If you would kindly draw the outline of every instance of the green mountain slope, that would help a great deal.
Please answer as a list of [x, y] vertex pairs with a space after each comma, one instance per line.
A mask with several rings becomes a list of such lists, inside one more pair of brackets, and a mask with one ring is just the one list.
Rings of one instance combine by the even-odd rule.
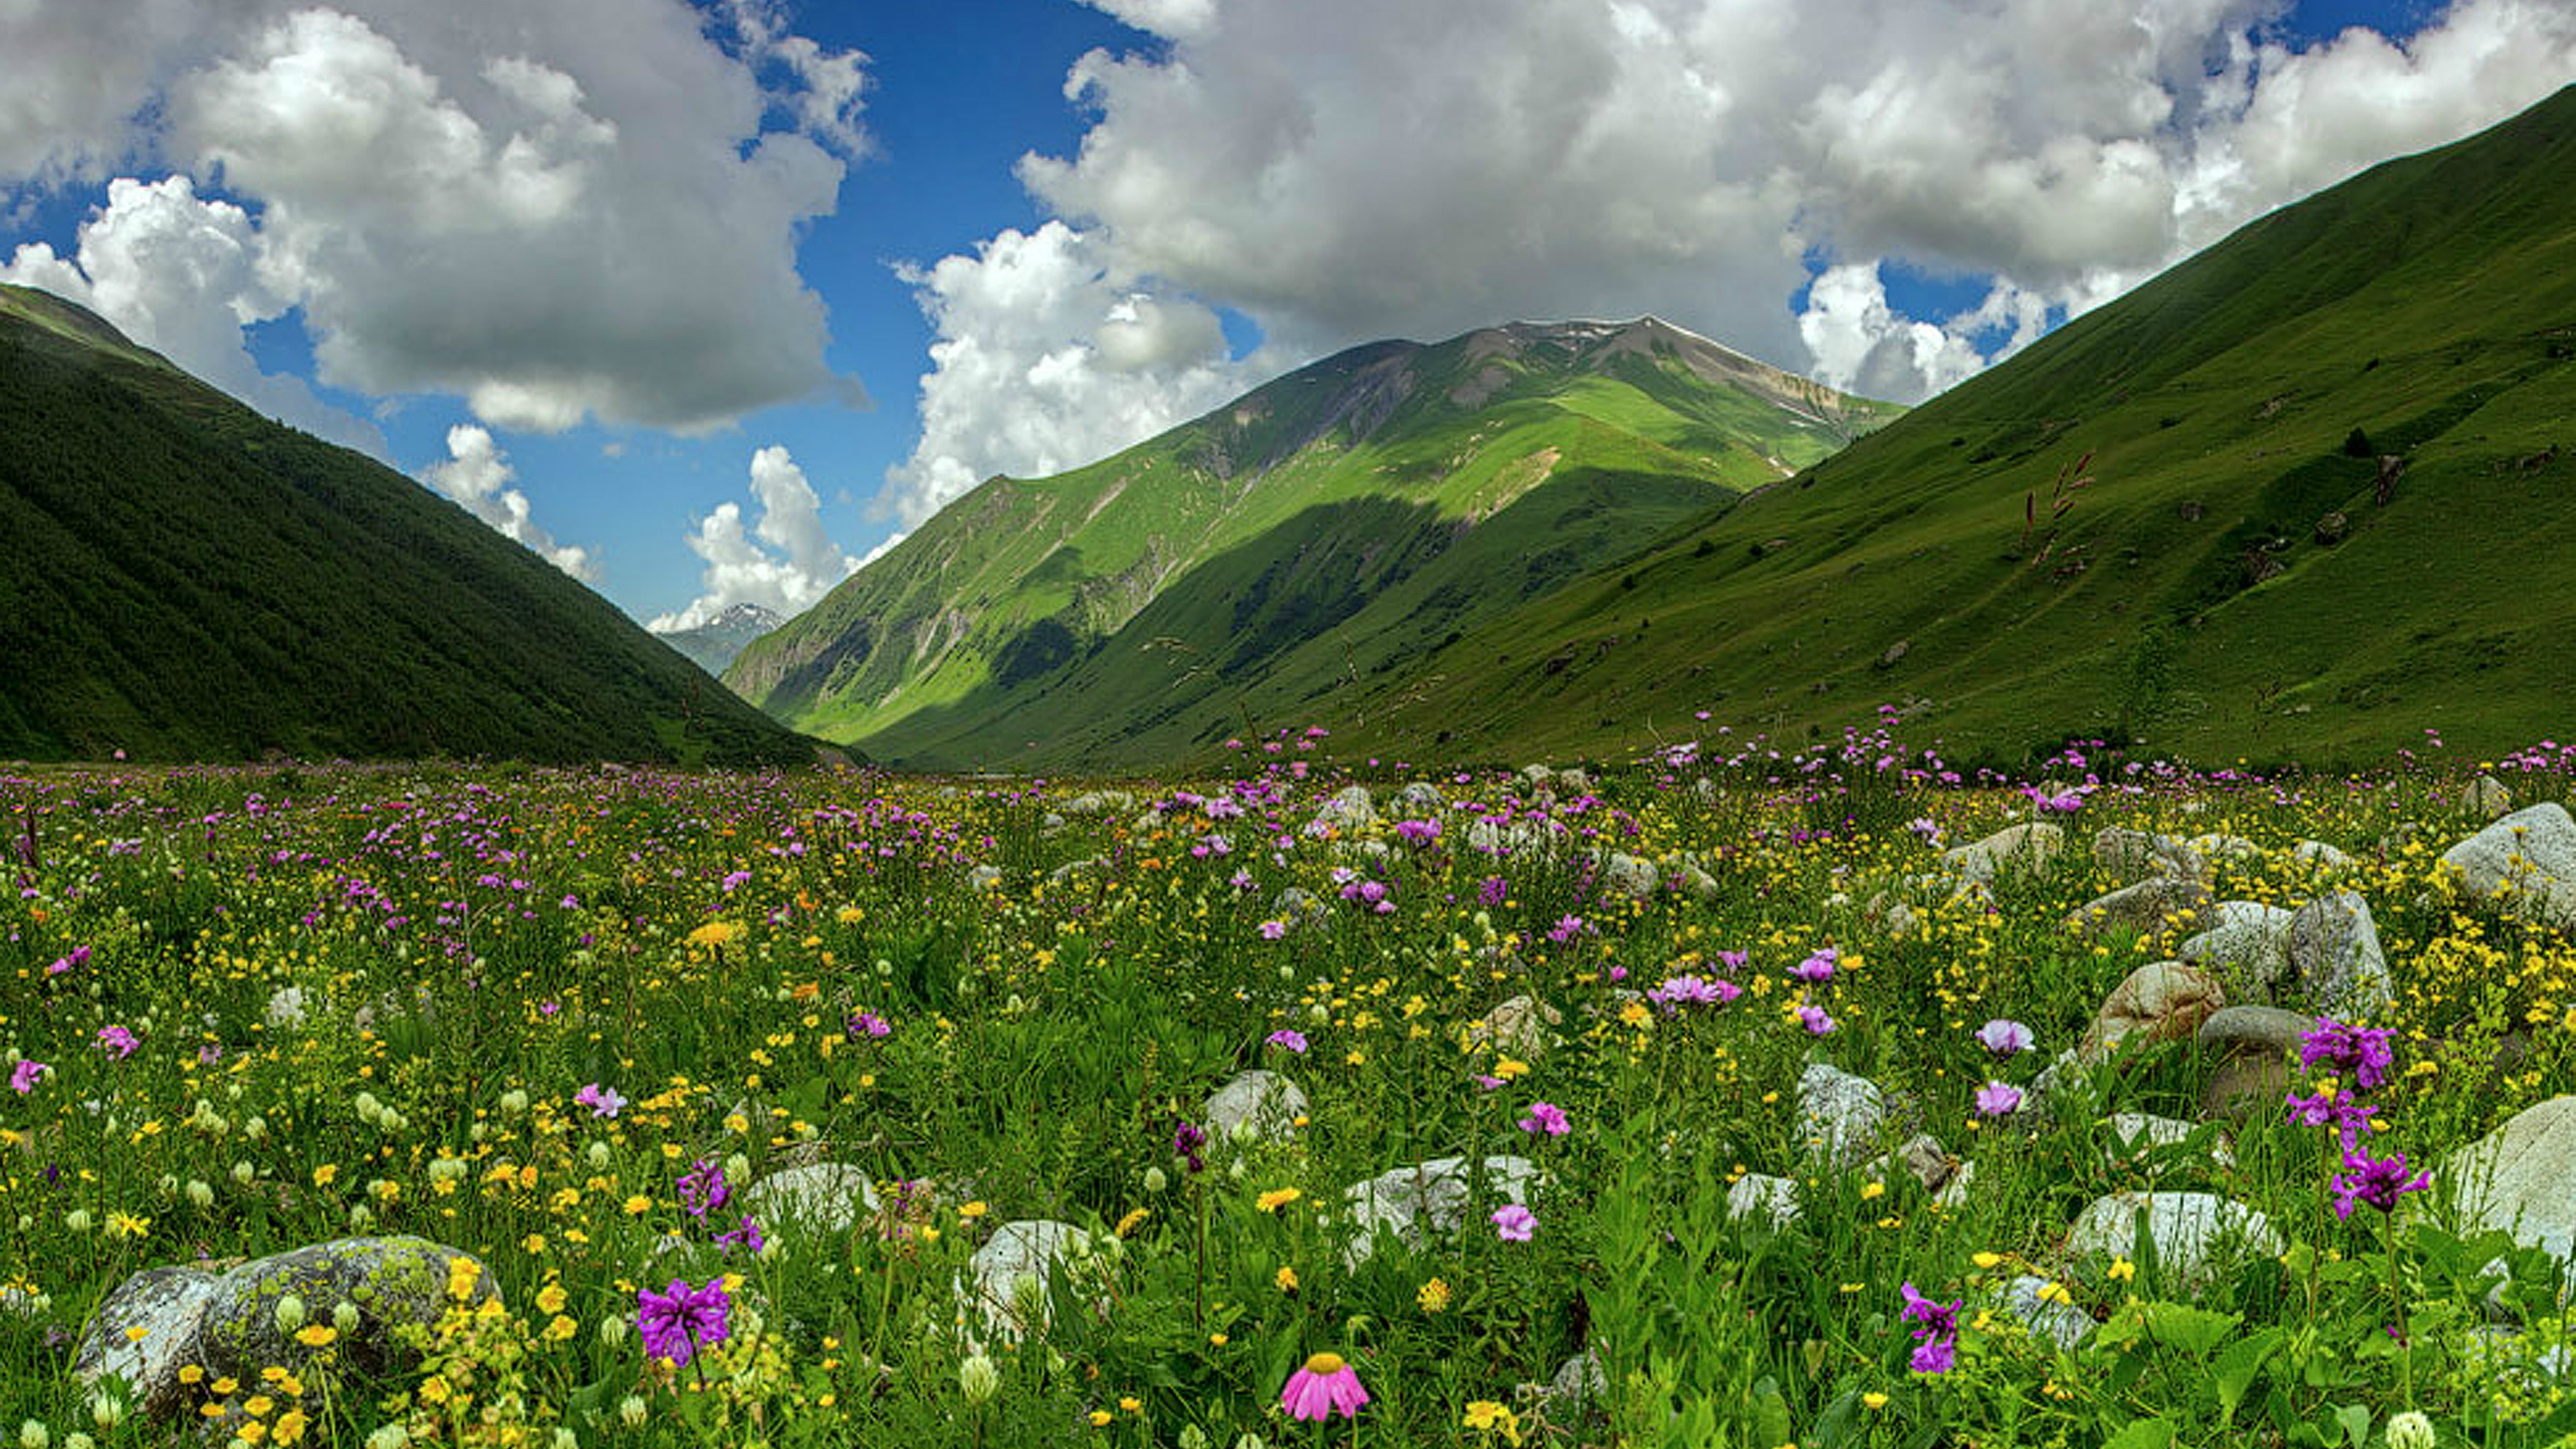
[[804, 615], [746, 648], [725, 680], [783, 721], [913, 764], [1145, 763], [1379, 676], [1689, 519], [1829, 454], [1900, 410], [1834, 393], [1650, 318], [1627, 324], [1513, 324], [1430, 345], [1391, 341], [1353, 349], [1272, 382], [1222, 409], [1092, 466], [1046, 480], [993, 479], [947, 508]]
[[[1905, 709], [1913, 732], [2003, 753], [2114, 730], [2191, 758], [2372, 756], [2442, 731], [2453, 749], [2489, 752], [2567, 732], [2576, 664], [2576, 190], [2576, 87], [2503, 125], [2448, 148], [2389, 163], [2262, 220], [1815, 467], [1665, 540], [1631, 564], [1559, 590], [1317, 713], [1392, 751], [1446, 736], [1455, 751], [1496, 754], [1614, 753], [1703, 732], [1692, 712], [1791, 738], [1867, 721], [1881, 703]], [[2054, 481], [2089, 454], [2091, 479], [2056, 517]]]
[[270, 422], [128, 341], [91, 313], [39, 291], [0, 286], [0, 641], [0, 756], [225, 760], [277, 749], [305, 756], [479, 755], [537, 759], [669, 759], [743, 763], [811, 759], [811, 747], [744, 705], [591, 591], [419, 485], [362, 456]]

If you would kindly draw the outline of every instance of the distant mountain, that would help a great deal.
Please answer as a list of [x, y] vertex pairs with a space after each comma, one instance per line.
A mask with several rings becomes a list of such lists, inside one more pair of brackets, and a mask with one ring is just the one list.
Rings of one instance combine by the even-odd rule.
[[421, 486], [365, 457], [271, 422], [124, 338], [97, 316], [44, 292], [0, 285], [0, 643], [0, 757], [228, 760], [279, 750], [304, 757], [469, 755], [546, 760], [618, 759], [749, 764], [813, 759], [812, 744], [775, 726], [573, 579]]
[[1843, 395], [1651, 318], [1624, 323], [1509, 324], [1429, 345], [1394, 340], [1355, 348], [1285, 376], [1212, 413], [1091, 466], [1045, 480], [993, 479], [951, 505], [801, 616], [743, 649], [725, 680], [782, 721], [896, 761], [922, 765], [1151, 764], [1261, 722], [1335, 716], [1339, 697], [1365, 682], [1407, 678], [1421, 656], [1759, 487], [1782, 480], [1898, 415], [1900, 408]]
[[653, 631], [657, 636], [712, 675], [720, 675], [747, 644], [782, 625], [786, 617], [761, 605], [745, 602], [730, 605], [709, 622], [689, 628]]
[[1483, 622], [1450, 643], [1311, 705], [1351, 749], [1511, 758], [1620, 753], [1731, 724], [1796, 739], [1870, 721], [1883, 703], [1906, 713], [1909, 733], [2007, 757], [2075, 737], [2129, 736], [2203, 760], [2373, 758], [2440, 734], [2470, 760], [2568, 732], [2576, 661], [2576, 253], [2576, 86], [2506, 123], [2455, 145], [2388, 163], [2263, 219], [1839, 453], [1614, 565]]

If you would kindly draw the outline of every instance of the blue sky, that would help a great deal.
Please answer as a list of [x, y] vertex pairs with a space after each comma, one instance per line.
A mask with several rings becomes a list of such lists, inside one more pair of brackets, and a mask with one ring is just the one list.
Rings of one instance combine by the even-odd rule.
[[[617, 23], [545, 24], [501, 0], [353, 0], [327, 24], [285, 7], [139, 23], [108, 6], [0, 27], [0, 129], [0, 275], [72, 291], [194, 369], [305, 425], [359, 442], [573, 565], [639, 620], [751, 598], [792, 608], [979, 476], [1073, 466], [1212, 405], [1266, 375], [1376, 334], [1434, 336], [1513, 316], [1657, 314], [1854, 390], [1919, 398], [2256, 215], [2380, 158], [2466, 135], [2576, 78], [2576, 22], [2511, 0], [2167, 0], [2086, 39], [2114, 8], [2073, 1], [1781, 4], [1764, 58], [1692, 0], [1006, 0], [946, 5], [580, 0]], [[86, 86], [36, 87], [37, 66]]]

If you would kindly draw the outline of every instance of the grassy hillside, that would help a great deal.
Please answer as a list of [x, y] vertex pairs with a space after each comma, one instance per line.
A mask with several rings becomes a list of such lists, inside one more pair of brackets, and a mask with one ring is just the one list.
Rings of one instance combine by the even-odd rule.
[[1411, 659], [1691, 518], [1829, 454], [1899, 410], [1838, 394], [1647, 318], [1632, 324], [1514, 324], [1430, 346], [1392, 341], [1351, 350], [1273, 382], [1220, 410], [1093, 466], [1046, 480], [994, 479], [951, 506], [799, 619], [748, 647], [726, 681], [784, 721], [914, 764], [1144, 763], [1315, 701], [1358, 680], [1402, 674]]
[[270, 422], [127, 341], [94, 315], [42, 292], [3, 286], [0, 290], [0, 616], [0, 756], [232, 760], [275, 749], [309, 757], [450, 754], [549, 759], [663, 759], [741, 763], [811, 759], [810, 746], [751, 710], [589, 590], [407, 478], [359, 455]]
[[[1392, 679], [1318, 702], [1316, 717], [1353, 727], [1357, 744], [1495, 755], [1613, 753], [1706, 731], [1695, 710], [1745, 729], [1804, 739], [1900, 706], [1921, 734], [2007, 754], [2072, 735], [2122, 733], [2195, 758], [2376, 756], [2442, 730], [2453, 749], [2487, 752], [2567, 732], [2576, 660], [2576, 356], [2576, 88], [2481, 137], [2382, 167], [2265, 219], [1836, 455], [1615, 567], [1499, 618]], [[2089, 454], [2089, 477], [2051, 528], [2055, 480]]]

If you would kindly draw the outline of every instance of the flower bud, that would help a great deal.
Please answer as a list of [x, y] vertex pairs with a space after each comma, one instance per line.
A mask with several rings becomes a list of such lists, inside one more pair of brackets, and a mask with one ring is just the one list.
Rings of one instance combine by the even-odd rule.
[[18, 1443], [22, 1449], [46, 1449], [50, 1441], [49, 1431], [43, 1422], [33, 1419], [23, 1421], [18, 1437]]
[[300, 1296], [291, 1293], [281, 1296], [277, 1301], [273, 1310], [274, 1323], [281, 1334], [291, 1336], [307, 1322], [306, 1306]]
[[202, 1180], [191, 1179], [186, 1186], [186, 1194], [191, 1205], [202, 1211], [211, 1207], [214, 1200], [214, 1190], [210, 1184]]
[[2386, 1442], [2389, 1449], [2432, 1449], [2436, 1442], [2436, 1433], [2428, 1418], [2420, 1412], [2409, 1410], [2393, 1416], [2386, 1425]]
[[996, 1396], [1000, 1386], [1000, 1374], [992, 1359], [980, 1352], [967, 1357], [959, 1366], [958, 1377], [960, 1390], [970, 1405], [981, 1406]]
[[332, 1316], [334, 1329], [344, 1337], [354, 1334], [359, 1327], [361, 1319], [360, 1311], [355, 1303], [344, 1300], [334, 1307]]
[[618, 1407], [618, 1414], [624, 1425], [630, 1428], [640, 1427], [646, 1420], [648, 1410], [646, 1401], [639, 1395], [628, 1395], [623, 1398]]
[[365, 1442], [366, 1449], [406, 1449], [411, 1440], [407, 1430], [401, 1423], [390, 1423], [382, 1426], [372, 1433]]
[[1146, 1169], [1143, 1178], [1143, 1184], [1148, 1193], [1159, 1194], [1168, 1187], [1168, 1177], [1158, 1165]]

